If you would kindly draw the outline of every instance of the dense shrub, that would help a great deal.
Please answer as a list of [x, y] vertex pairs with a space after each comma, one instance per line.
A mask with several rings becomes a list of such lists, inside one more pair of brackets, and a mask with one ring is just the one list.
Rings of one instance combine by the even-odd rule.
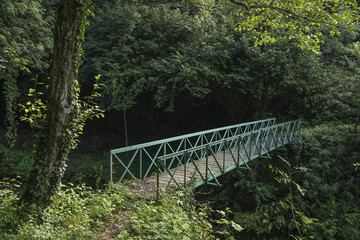
[[300, 158], [303, 164], [312, 170], [304, 174], [303, 185], [308, 191], [307, 195], [302, 203], [302, 207], [307, 213], [310, 216], [317, 219], [312, 225], [310, 231], [315, 239], [359, 239], [360, 233], [360, 187], [360, 173], [356, 171], [354, 165], [360, 158], [360, 131], [351, 125], [321, 125], [314, 128], [303, 130], [301, 135], [302, 139], [302, 147], [300, 151]]

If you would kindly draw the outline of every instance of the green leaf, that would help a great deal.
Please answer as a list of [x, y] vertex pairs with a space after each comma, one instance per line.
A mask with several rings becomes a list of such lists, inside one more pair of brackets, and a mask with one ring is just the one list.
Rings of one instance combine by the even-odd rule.
[[242, 227], [238, 224], [232, 221], [232, 226], [235, 230], [239, 232], [243, 230], [245, 228]]

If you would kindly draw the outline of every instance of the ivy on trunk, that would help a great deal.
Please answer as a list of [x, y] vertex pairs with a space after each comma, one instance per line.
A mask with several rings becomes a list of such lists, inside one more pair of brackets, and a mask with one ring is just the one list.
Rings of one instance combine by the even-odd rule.
[[[48, 204], [51, 196], [58, 190], [65, 170], [67, 157], [70, 150], [74, 145], [74, 140], [77, 136], [76, 130], [79, 126], [78, 111], [79, 111], [78, 86], [76, 79], [80, 60], [79, 57], [83, 40], [85, 20], [90, 3], [89, 0], [84, 1], [80, 0], [61, 0], [58, 7], [55, 25], [55, 32], [53, 58], [50, 73], [49, 89], [46, 115], [40, 125], [36, 141], [35, 148], [36, 153], [33, 167], [29, 176], [21, 201], [29, 203], [36, 203], [42, 205]], [[80, 121], [81, 127], [83, 122]]]

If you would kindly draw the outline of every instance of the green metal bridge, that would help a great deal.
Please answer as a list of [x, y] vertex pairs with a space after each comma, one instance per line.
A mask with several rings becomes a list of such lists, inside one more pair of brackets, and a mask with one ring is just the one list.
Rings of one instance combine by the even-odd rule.
[[217, 185], [221, 185], [219, 181], [220, 176], [236, 168], [247, 167], [248, 162], [260, 157], [267, 158], [270, 152], [278, 148], [284, 148], [285, 145], [296, 141], [296, 137], [300, 128], [300, 120], [291, 121], [278, 124], [275, 118], [267, 119], [223, 127], [150, 142], [122, 148], [111, 150], [110, 161], [110, 178], [111, 182], [121, 182], [127, 179], [149, 179], [157, 183], [157, 189], [162, 188], [177, 187], [191, 183], [197, 186], [204, 184]]

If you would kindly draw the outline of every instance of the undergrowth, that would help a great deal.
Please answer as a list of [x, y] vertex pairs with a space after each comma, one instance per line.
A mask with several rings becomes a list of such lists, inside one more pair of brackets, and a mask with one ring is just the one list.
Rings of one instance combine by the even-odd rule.
[[206, 205], [197, 206], [190, 190], [177, 191], [174, 195], [162, 194], [158, 200], [152, 199], [142, 202], [137, 210], [126, 223], [123, 230], [115, 239], [180, 239], [184, 240], [209, 239], [214, 239], [211, 233], [211, 225], [209, 218], [210, 208]]
[[[63, 182], [67, 184], [84, 184], [96, 189], [103, 188], [109, 179], [109, 166], [108, 162], [109, 156], [107, 151], [102, 153], [87, 153], [89, 154], [71, 153], [69, 156], [68, 166], [63, 179]], [[33, 153], [31, 150], [18, 146], [13, 148], [9, 148], [0, 144], [0, 179], [5, 178], [21, 178], [24, 183], [27, 176], [28, 176], [33, 165]]]
[[[211, 232], [211, 224], [208, 217], [211, 210], [207, 205], [198, 206], [192, 195], [192, 190], [179, 191], [171, 195], [163, 193], [159, 199], [154, 197], [142, 198], [132, 194], [123, 186], [116, 184], [111, 184], [102, 190], [93, 190], [85, 185], [75, 186], [71, 185], [63, 186], [59, 192], [51, 198], [52, 204], [43, 210], [34, 205], [28, 206], [18, 206], [18, 196], [16, 195], [17, 181], [8, 181], [1, 182], [0, 195], [0, 240], [20, 240], [57, 239], [61, 240], [74, 239], [102, 239], [110, 221], [117, 221], [117, 229], [113, 230], [114, 239], [187, 239], [191, 240], [200, 239], [213, 239]], [[133, 214], [127, 219], [121, 216], [126, 216], [129, 212]]]
[[52, 197], [52, 204], [44, 209], [39, 209], [35, 205], [29, 206], [17, 206], [18, 197], [13, 190], [8, 188], [0, 190], [0, 230], [0, 239], [17, 239], [21, 240], [34, 239], [98, 239], [106, 225], [106, 223], [112, 216], [115, 212], [120, 213], [126, 209], [137, 207], [134, 203], [136, 198], [121, 186], [111, 184], [101, 191], [95, 191], [88, 187], [83, 186], [64, 186], [57, 194]]

